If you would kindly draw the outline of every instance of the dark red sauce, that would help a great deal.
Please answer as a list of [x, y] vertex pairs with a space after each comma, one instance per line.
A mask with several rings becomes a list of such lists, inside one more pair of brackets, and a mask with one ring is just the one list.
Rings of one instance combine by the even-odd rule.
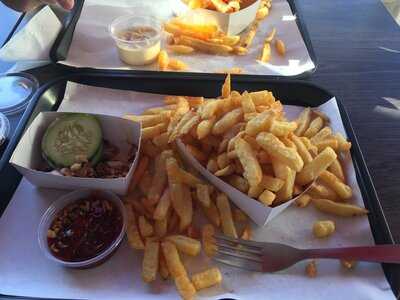
[[69, 262], [75, 262], [87, 260], [97, 256], [105, 250], [116, 240], [122, 229], [123, 224], [121, 212], [113, 202], [102, 198], [96, 195], [92, 195], [91, 197], [78, 200], [73, 203], [68, 205], [59, 212], [51, 224], [47, 234], [47, 239], [49, 248], [52, 254], [59, 259]]

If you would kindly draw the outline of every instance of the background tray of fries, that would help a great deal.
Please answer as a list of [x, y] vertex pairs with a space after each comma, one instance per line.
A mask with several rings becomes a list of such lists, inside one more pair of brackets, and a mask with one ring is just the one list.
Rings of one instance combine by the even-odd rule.
[[[275, 2], [261, 2], [273, 6], [264, 8], [269, 11], [268, 15], [251, 23], [249, 27], [239, 35], [223, 35], [219, 33], [212, 38], [204, 40], [195, 39], [199, 34], [192, 31], [193, 36], [185, 37], [181, 39], [173, 38], [174, 34], [165, 33], [162, 47], [173, 62], [162, 72], [153, 72], [162, 70], [156, 63], [146, 66], [133, 67], [120, 62], [114, 42], [107, 32], [107, 26], [118, 16], [136, 12], [135, 5], [138, 5], [138, 1], [129, 2], [121, 0], [112, 3], [101, 0], [85, 0], [75, 9], [71, 21], [67, 23], [54, 44], [50, 54], [51, 60], [69, 68], [88, 68], [111, 71], [120, 70], [127, 72], [132, 72], [145, 75], [149, 70], [151, 75], [164, 78], [170, 76], [170, 71], [179, 72], [179, 78], [212, 76], [211, 74], [228, 72], [250, 76], [263, 75], [289, 77], [305, 77], [314, 72], [317, 66], [317, 61], [301, 12], [297, 8], [295, 0], [275, 0]], [[173, 7], [177, 0], [160, 0], [146, 3], [146, 12], [156, 15], [164, 22], [171, 23], [173, 18]], [[176, 28], [175, 24], [171, 24], [164, 28], [169, 32], [179, 33], [181, 29]], [[174, 45], [167, 45], [174, 39]], [[187, 49], [191, 49], [188, 54]]]
[[[149, 285], [142, 281], [141, 271], [142, 257], [140, 253], [129, 248], [127, 240], [123, 243], [120, 249], [110, 261], [100, 267], [90, 270], [74, 272], [57, 268], [42, 257], [36, 242], [36, 224], [51, 200], [64, 192], [53, 190], [37, 190], [23, 180], [8, 208], [0, 220], [0, 240], [4, 246], [0, 257], [0, 274], [7, 274], [5, 283], [0, 276], [0, 293], [41, 297], [72, 298], [85, 298], [94, 299], [102, 297], [116, 299], [130, 299], [135, 296], [144, 299], [156, 299], [161, 298], [176, 299], [177, 295], [173, 285], [160, 279]], [[48, 110], [57, 110], [61, 104], [61, 110], [74, 111], [96, 111], [113, 115], [121, 115], [127, 113], [139, 113], [147, 109], [161, 104], [163, 96], [154, 94], [142, 94], [128, 91], [134, 90], [164, 94], [217, 97], [221, 92], [222, 81], [193, 81], [183, 89], [180, 82], [171, 80], [154, 86], [155, 79], [138, 79], [131, 75], [109, 76], [105, 73], [96, 72], [70, 75], [41, 89], [34, 100], [39, 111], [44, 103], [54, 103]], [[369, 294], [384, 293], [387, 284], [380, 272], [379, 266], [361, 264], [349, 274], [345, 276], [338, 270], [338, 262], [319, 262], [321, 275], [314, 282], [304, 276], [304, 264], [299, 264], [293, 268], [278, 274], [253, 274], [217, 265], [223, 273], [223, 283], [216, 287], [199, 292], [199, 297], [208, 299], [233, 298], [256, 298], [267, 293], [273, 298], [280, 298], [286, 293], [288, 299], [305, 292], [310, 298], [323, 297], [327, 299], [337, 299], [343, 290], [349, 298], [361, 296], [353, 293], [360, 291]], [[360, 193], [359, 198], [370, 212], [369, 216], [370, 224], [365, 219], [337, 219], [337, 234], [334, 239], [324, 241], [311, 239], [311, 229], [304, 225], [313, 223], [316, 216], [320, 218], [326, 216], [309, 209], [291, 207], [267, 227], [268, 237], [261, 230], [253, 228], [253, 237], [258, 240], [278, 241], [302, 247], [323, 247], [373, 243], [371, 229], [377, 243], [392, 243], [391, 237], [355, 136], [344, 108], [340, 101], [336, 100], [338, 111], [335, 117], [341, 119], [349, 139], [352, 143], [351, 156]], [[333, 97], [330, 93], [309, 83], [278, 80], [247, 82], [233, 80], [232, 89], [240, 92], [267, 89], [272, 91], [277, 99], [281, 99], [283, 103], [316, 107], [324, 103]], [[184, 265], [191, 274], [202, 271], [215, 264], [204, 256], [194, 257], [184, 255]], [[384, 266], [390, 277], [396, 279], [396, 273], [388, 266]], [[186, 252], [197, 251], [193, 244]], [[113, 89], [95, 89], [94, 85]], [[14, 269], [25, 270], [16, 274]], [[19, 289], [23, 281], [25, 290]], [[25, 201], [28, 194], [31, 201]], [[196, 236], [194, 228], [191, 236]], [[24, 235], [18, 234], [24, 229]], [[27, 217], [21, 219], [21, 214]]]

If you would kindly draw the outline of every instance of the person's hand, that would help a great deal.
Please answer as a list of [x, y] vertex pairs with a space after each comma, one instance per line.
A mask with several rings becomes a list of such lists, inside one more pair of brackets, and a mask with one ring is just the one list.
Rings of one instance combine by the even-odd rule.
[[20, 11], [29, 11], [41, 4], [57, 4], [64, 8], [65, 9], [69, 10], [73, 8], [74, 4], [74, 0], [0, 0], [1, 1], [5, 4], [13, 9]]

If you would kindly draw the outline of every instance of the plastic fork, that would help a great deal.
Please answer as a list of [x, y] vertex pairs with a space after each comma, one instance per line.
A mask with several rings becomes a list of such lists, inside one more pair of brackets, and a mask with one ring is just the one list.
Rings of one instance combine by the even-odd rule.
[[302, 260], [307, 259], [319, 258], [326, 259], [338, 259], [364, 261], [382, 263], [400, 263], [400, 245], [381, 245], [361, 247], [336, 248], [318, 249], [300, 249], [282, 244], [274, 243], [250, 241], [232, 238], [221, 235], [215, 235], [216, 245], [218, 246], [217, 253], [213, 258], [217, 261], [235, 267], [247, 270], [262, 272], [276, 272], [287, 268]]

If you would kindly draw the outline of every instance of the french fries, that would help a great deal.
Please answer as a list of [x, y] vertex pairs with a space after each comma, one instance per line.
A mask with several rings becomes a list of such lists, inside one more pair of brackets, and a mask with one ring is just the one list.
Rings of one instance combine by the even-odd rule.
[[221, 283], [222, 279], [221, 271], [217, 268], [215, 267], [199, 273], [197, 273], [192, 276], [192, 280], [194, 287], [198, 290], [210, 287], [217, 284]]
[[313, 225], [313, 233], [315, 237], [320, 238], [325, 238], [331, 235], [335, 230], [335, 224], [334, 222], [329, 220], [324, 220], [326, 221], [316, 221]]
[[238, 157], [244, 169], [244, 176], [251, 186], [257, 186], [261, 182], [262, 178], [262, 172], [261, 168], [253, 151], [248, 143], [240, 138], [236, 140], [235, 146], [235, 150]]
[[166, 240], [171, 242], [175, 244], [175, 245], [179, 251], [189, 255], [192, 256], [197, 256], [200, 252], [201, 246], [200, 242], [194, 239], [181, 235], [171, 235], [166, 238]]
[[277, 51], [280, 56], [284, 56], [286, 52], [286, 47], [283, 41], [279, 39], [276, 39], [275, 42], [275, 47]]
[[335, 202], [331, 200], [325, 199], [312, 199], [312, 202], [317, 209], [321, 211], [326, 213], [344, 217], [349, 217], [365, 215], [368, 213], [368, 210], [364, 208], [354, 205], [345, 203], [341, 203]]
[[217, 207], [219, 211], [221, 218], [221, 222], [222, 230], [224, 234], [230, 237], [237, 238], [237, 234], [235, 226], [233, 220], [232, 212], [230, 206], [229, 201], [226, 195], [224, 194], [219, 194], [216, 199]]
[[157, 241], [147, 241], [146, 244], [144, 251], [144, 256], [142, 264], [142, 277], [144, 282], [148, 283], [155, 280], [158, 271], [159, 263], [159, 242]]

